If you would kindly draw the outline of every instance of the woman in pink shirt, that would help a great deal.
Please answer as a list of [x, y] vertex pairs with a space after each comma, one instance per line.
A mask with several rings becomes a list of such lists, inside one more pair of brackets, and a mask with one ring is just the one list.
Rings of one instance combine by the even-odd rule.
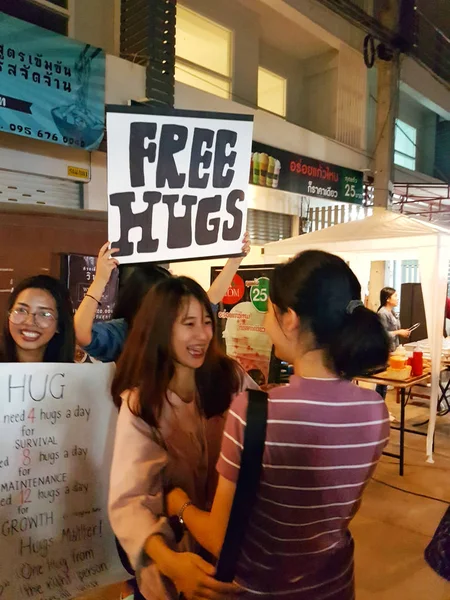
[[[387, 363], [389, 351], [389, 340], [377, 315], [364, 307], [361, 301], [361, 286], [353, 273], [341, 258], [319, 251], [307, 251], [275, 269], [271, 284], [269, 309], [266, 319], [266, 329], [273, 341], [277, 357], [294, 365], [294, 373], [289, 385], [272, 390], [269, 396], [267, 428], [260, 485], [239, 556], [236, 579], [246, 598], [296, 600], [354, 600], [353, 545], [349, 525], [358, 510], [364, 489], [374, 470], [389, 436], [389, 416], [384, 402], [376, 392], [358, 387], [351, 382], [352, 377], [370, 373]], [[180, 516], [195, 539], [214, 555], [218, 556], [224, 539], [239, 473], [246, 424], [247, 394], [243, 393], [236, 398], [229, 411], [218, 465], [219, 481], [211, 513], [202, 511], [187, 491], [175, 490], [168, 495], [168, 513]]]
[[206, 598], [220, 599], [232, 597], [236, 592], [235, 586], [219, 583], [213, 579], [214, 569], [195, 552], [199, 549], [188, 534], [179, 539], [165, 515], [164, 491], [175, 486], [183, 487], [201, 508], [208, 508], [208, 487], [215, 484], [211, 477], [219, 453], [224, 421], [222, 416], [229, 407], [233, 396], [250, 383], [237, 364], [222, 353], [214, 335], [214, 320], [210, 302], [204, 290], [194, 281], [185, 277], [172, 277], [158, 283], [146, 296], [136, 318], [119, 361], [112, 387], [114, 401], [120, 409], [117, 427], [110, 483], [109, 512], [112, 527], [137, 574], [141, 594], [147, 599], [176, 599], [181, 592], [187, 599]]

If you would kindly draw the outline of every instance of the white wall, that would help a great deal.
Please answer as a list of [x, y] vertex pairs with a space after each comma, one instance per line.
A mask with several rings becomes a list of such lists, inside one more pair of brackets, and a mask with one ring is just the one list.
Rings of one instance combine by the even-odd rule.
[[399, 166], [395, 166], [394, 173], [394, 179], [395, 183], [409, 183], [416, 184], [420, 185], [430, 183], [442, 183], [442, 181], [436, 178], [416, 171], [412, 171], [405, 168]]
[[367, 89], [368, 81], [367, 70], [361, 59], [361, 55], [348, 46], [340, 43], [339, 56], [337, 90], [336, 127], [335, 139], [354, 148], [366, 148]]
[[106, 53], [118, 55], [120, 51], [119, 44], [120, 39], [119, 35], [120, 27], [120, 0], [76, 0], [72, 3], [73, 9], [70, 27], [73, 39], [102, 48]]
[[254, 114], [255, 119], [253, 138], [260, 142], [320, 160], [358, 170], [363, 170], [369, 168], [369, 157], [365, 152], [353, 149], [340, 143], [288, 122], [281, 118], [264, 111], [251, 109], [240, 104], [211, 95], [181, 83], [176, 82], [175, 103], [176, 108], [192, 110], [206, 110], [231, 113]]
[[68, 174], [68, 167], [73, 166], [85, 169], [90, 169], [90, 156], [87, 151], [66, 147], [56, 144], [0, 132], [0, 165], [1, 169], [69, 179]]
[[146, 71], [145, 67], [111, 55], [106, 55], [106, 62], [105, 104], [126, 104], [131, 100], [140, 100], [145, 98], [146, 80]]
[[305, 97], [304, 65], [302, 61], [298, 60], [294, 57], [288, 55], [279, 50], [268, 45], [261, 41], [259, 48], [259, 66], [287, 79], [286, 116], [287, 121], [302, 126], [308, 123], [305, 111], [306, 106]]
[[[328, 43], [332, 43], [332, 37], [337, 38], [360, 53], [362, 58], [363, 41], [366, 34], [364, 30], [349, 22], [324, 6], [316, 0], [284, 0], [284, 4], [296, 10], [302, 18], [311, 22], [310, 28], [315, 30], [318, 35], [322, 35], [321, 30], [331, 35]], [[450, 119], [450, 95], [446, 86], [439, 81], [426, 69], [409, 56], [402, 56], [401, 81], [415, 91], [421, 103], [439, 114], [446, 119]], [[269, 3], [279, 4], [280, 0], [260, 0]], [[439, 0], [447, 4], [447, 0]]]
[[440, 83], [431, 73], [410, 57], [404, 57], [402, 62], [401, 73], [402, 88], [416, 95], [416, 99], [424, 106], [435, 112], [448, 121], [450, 118], [450, 95], [447, 87]]
[[385, 286], [385, 261], [376, 261], [371, 263], [371, 268], [369, 286], [368, 304], [368, 308], [376, 312], [379, 307], [380, 292]]
[[107, 156], [105, 152], [91, 152], [91, 177], [89, 182], [84, 187], [84, 208], [90, 210], [95, 210], [106, 211], [108, 202], [107, 197]]
[[335, 49], [325, 54], [309, 60], [305, 69], [305, 75], [304, 82], [306, 101], [306, 116], [308, 128], [323, 136], [334, 138], [336, 134], [338, 69], [339, 63], [338, 53]]

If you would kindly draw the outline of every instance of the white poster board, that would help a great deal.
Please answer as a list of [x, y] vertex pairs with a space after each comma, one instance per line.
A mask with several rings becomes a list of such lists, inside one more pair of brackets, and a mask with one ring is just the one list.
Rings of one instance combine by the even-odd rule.
[[182, 111], [173, 111], [167, 115], [150, 114], [147, 107], [109, 106], [107, 114], [108, 181], [108, 221], [109, 239], [113, 246], [120, 250], [115, 256], [120, 263], [159, 262], [240, 255], [247, 221], [247, 194], [250, 165], [253, 123], [253, 116]]
[[23, 364], [0, 364], [0, 596], [1, 600], [35, 599], [40, 600], [61, 600], [77, 597], [86, 590], [126, 579], [127, 575], [121, 566], [107, 515], [108, 482], [115, 430], [116, 412], [109, 392], [114, 366], [105, 364], [88, 365], [31, 363]]

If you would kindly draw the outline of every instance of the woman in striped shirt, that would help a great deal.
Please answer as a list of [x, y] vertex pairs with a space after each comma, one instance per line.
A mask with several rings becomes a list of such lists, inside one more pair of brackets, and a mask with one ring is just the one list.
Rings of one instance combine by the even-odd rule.
[[[241, 550], [236, 579], [246, 598], [281, 598], [285, 600], [350, 600], [354, 598], [353, 552], [354, 546], [348, 526], [359, 508], [363, 492], [374, 470], [389, 436], [389, 416], [383, 400], [373, 391], [359, 388], [351, 382], [352, 377], [369, 373], [388, 362], [389, 341], [380, 320], [360, 302], [361, 288], [355, 275], [341, 258], [319, 251], [307, 251], [274, 270], [270, 293], [271, 300], [266, 320], [266, 329], [273, 340], [276, 356], [294, 365], [294, 374], [288, 386], [270, 391], [265, 449], [259, 491]], [[218, 557], [224, 538], [238, 477], [246, 423], [247, 392], [237, 397], [230, 409], [223, 439], [221, 455], [217, 467], [220, 477], [211, 513], [204, 512], [192, 505], [184, 492], [176, 489], [168, 495], [168, 514], [178, 514], [191, 533], [206, 549]]]

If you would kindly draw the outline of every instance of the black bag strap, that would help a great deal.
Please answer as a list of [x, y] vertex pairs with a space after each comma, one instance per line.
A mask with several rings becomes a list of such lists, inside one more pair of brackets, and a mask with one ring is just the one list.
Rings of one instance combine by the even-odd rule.
[[216, 575], [216, 580], [229, 583], [234, 580], [236, 568], [247, 525], [255, 502], [260, 480], [265, 443], [268, 406], [268, 394], [259, 390], [248, 390], [248, 402], [244, 440], [240, 469], [234, 498], [226, 533], [220, 556], [217, 564]]

